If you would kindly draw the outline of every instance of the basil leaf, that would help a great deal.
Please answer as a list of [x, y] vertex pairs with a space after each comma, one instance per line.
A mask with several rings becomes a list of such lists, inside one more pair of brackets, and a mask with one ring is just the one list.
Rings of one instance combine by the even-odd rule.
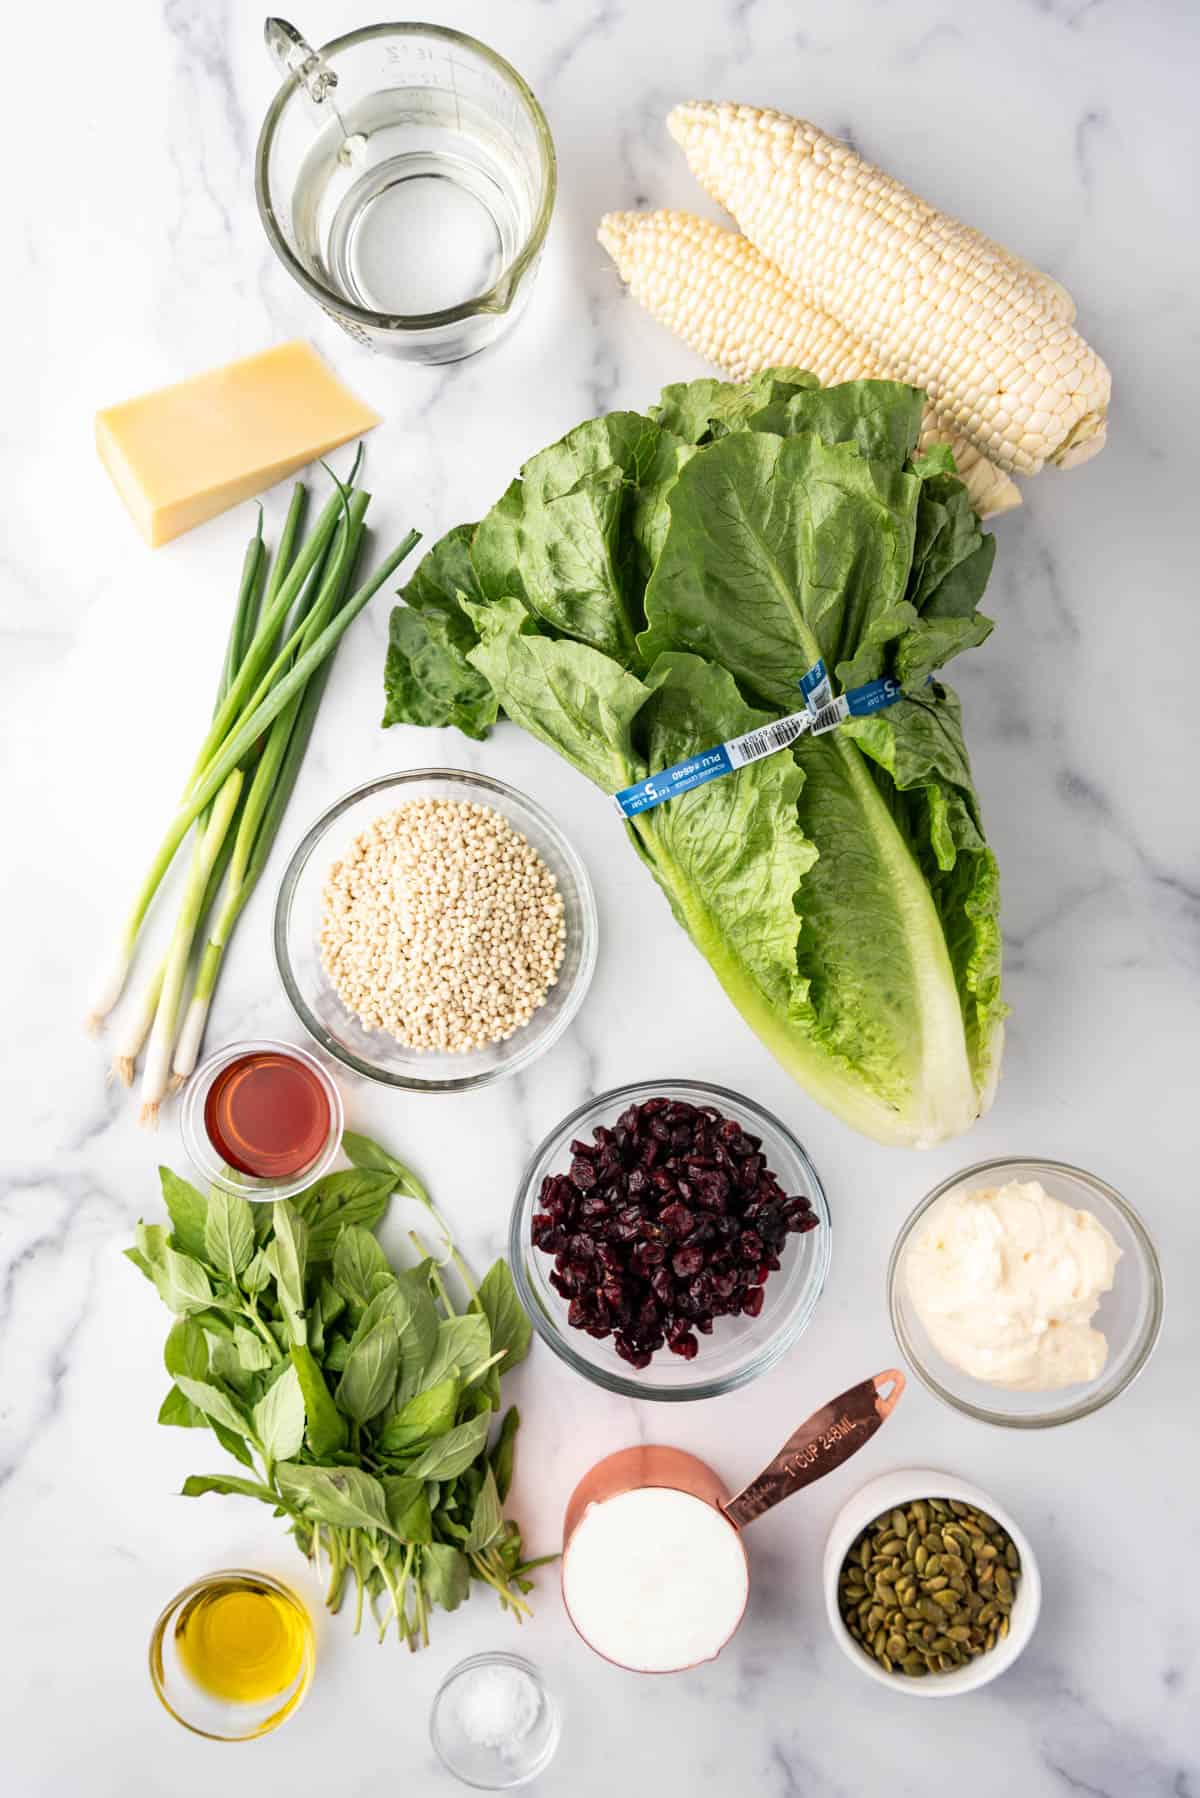
[[392, 1532], [380, 1483], [357, 1468], [313, 1466], [282, 1462], [275, 1470], [276, 1480], [286, 1497], [295, 1501], [307, 1515], [336, 1527]]
[[209, 1371], [210, 1383], [224, 1382], [233, 1388], [239, 1399], [252, 1404], [260, 1394], [257, 1373], [244, 1367], [235, 1342], [232, 1337], [214, 1339], [211, 1346]]
[[460, 1420], [464, 1421], [485, 1414], [490, 1421], [491, 1414], [500, 1409], [500, 1398], [498, 1368], [493, 1365], [482, 1379], [468, 1386], [462, 1394], [460, 1401]]
[[309, 1254], [313, 1262], [327, 1262], [333, 1256], [341, 1231], [351, 1225], [370, 1228], [384, 1217], [395, 1182], [388, 1173], [354, 1168], [327, 1175], [292, 1202], [310, 1229]]
[[181, 1490], [181, 1496], [196, 1497], [212, 1493], [224, 1495], [241, 1495], [256, 1498], [276, 1509], [287, 1510], [287, 1506], [280, 1495], [262, 1483], [224, 1475], [208, 1475], [204, 1476], [188, 1476]]
[[422, 1482], [403, 1475], [388, 1475], [381, 1478], [380, 1483], [384, 1491], [389, 1519], [396, 1536], [404, 1542], [426, 1545], [432, 1542], [432, 1519], [428, 1499]]
[[122, 1252], [125, 1258], [141, 1271], [146, 1278], [152, 1282], [154, 1281], [154, 1275], [152, 1267], [145, 1254], [138, 1248], [126, 1248]]
[[380, 1449], [386, 1454], [402, 1454], [432, 1438], [444, 1435], [455, 1425], [459, 1387], [457, 1375], [446, 1378], [405, 1402], [385, 1424], [378, 1439]]
[[[465, 1381], [491, 1354], [491, 1337], [487, 1319], [476, 1311], [439, 1321], [435, 1342], [424, 1367], [420, 1390], [424, 1390], [442, 1380], [451, 1368], [456, 1368]], [[400, 1396], [405, 1399], [414, 1395], [402, 1384]]]
[[250, 1421], [233, 1399], [219, 1388], [206, 1381], [182, 1375], [176, 1377], [176, 1384], [183, 1393], [207, 1417], [242, 1436], [251, 1436]]
[[489, 1462], [494, 1476], [500, 1501], [507, 1499], [511, 1486], [514, 1468], [515, 1440], [520, 1423], [520, 1415], [515, 1405], [507, 1411], [502, 1421], [496, 1441], [489, 1455]]
[[484, 1415], [457, 1426], [431, 1444], [406, 1471], [413, 1477], [426, 1479], [449, 1480], [465, 1472], [486, 1444], [490, 1422], [489, 1416]]
[[210, 1417], [209, 1426], [225, 1451], [248, 1468], [254, 1469], [254, 1459], [243, 1437]]
[[206, 1256], [206, 1235], [207, 1201], [198, 1190], [165, 1166], [160, 1166], [159, 1173], [163, 1197], [171, 1222], [174, 1246], [185, 1254], [201, 1260]]
[[389, 1175], [392, 1182], [391, 1190], [401, 1192], [426, 1204], [430, 1203], [427, 1189], [411, 1169], [371, 1139], [353, 1132], [343, 1132], [342, 1148], [357, 1169], [370, 1170]]
[[207, 1427], [208, 1421], [205, 1417], [178, 1388], [173, 1385], [162, 1402], [157, 1417], [157, 1422], [162, 1425], [188, 1428]]
[[162, 1252], [162, 1261], [152, 1264], [154, 1282], [161, 1297], [170, 1310], [179, 1316], [205, 1310], [212, 1304], [214, 1296], [206, 1271], [198, 1261], [167, 1246]]
[[246, 1199], [214, 1187], [209, 1197], [204, 1231], [205, 1255], [210, 1264], [236, 1282], [238, 1276], [249, 1264], [254, 1256], [254, 1229], [251, 1208]]
[[245, 1292], [255, 1295], [265, 1290], [272, 1280], [273, 1275], [269, 1252], [266, 1248], [259, 1248], [240, 1275], [240, 1285]]
[[[138, 1252], [144, 1262], [151, 1270], [161, 1265], [170, 1240], [168, 1231], [164, 1226], [146, 1223], [139, 1219], [135, 1229], [135, 1238]], [[150, 1276], [154, 1277], [152, 1270]]]
[[337, 1392], [337, 1402], [340, 1409], [362, 1425], [386, 1406], [395, 1387], [400, 1361], [400, 1346], [396, 1320], [386, 1315], [350, 1350]]
[[523, 1359], [528, 1352], [532, 1331], [529, 1320], [521, 1306], [507, 1263], [501, 1258], [489, 1269], [480, 1285], [476, 1299], [470, 1309], [481, 1311], [487, 1318], [491, 1335], [491, 1353], [505, 1351], [504, 1367], [506, 1371]]
[[386, 1255], [375, 1237], [369, 1230], [356, 1225], [348, 1225], [341, 1230], [333, 1255], [332, 1282], [335, 1290], [347, 1301], [363, 1309], [369, 1305], [373, 1295], [371, 1283], [373, 1277], [381, 1274], [390, 1280], [392, 1276]]
[[463, 1545], [466, 1552], [480, 1551], [488, 1546], [503, 1529], [503, 1519], [501, 1503], [493, 1473], [489, 1465], [483, 1484], [473, 1507], [470, 1529]]
[[468, 1597], [470, 1581], [469, 1563], [461, 1552], [449, 1544], [434, 1542], [424, 1548], [421, 1558], [421, 1580], [432, 1602], [449, 1612], [453, 1611]]
[[274, 1236], [269, 1249], [270, 1263], [278, 1284], [280, 1303], [292, 1340], [302, 1343], [306, 1341], [304, 1283], [308, 1237], [307, 1226], [287, 1201], [279, 1201], [274, 1208]]
[[301, 1449], [305, 1431], [305, 1404], [297, 1371], [294, 1365], [289, 1364], [270, 1387], [254, 1408], [253, 1421], [255, 1433], [266, 1455], [273, 1461], [290, 1459]]
[[180, 1374], [201, 1379], [207, 1374], [209, 1365], [209, 1347], [203, 1330], [193, 1317], [176, 1320], [168, 1333], [163, 1356], [166, 1369], [173, 1376]]
[[309, 1349], [305, 1345], [293, 1344], [289, 1352], [302, 1390], [306, 1419], [306, 1437], [310, 1451], [321, 1459], [345, 1447], [348, 1436], [347, 1426], [330, 1393], [320, 1368]]
[[413, 1277], [417, 1270], [410, 1270], [400, 1276], [392, 1278], [376, 1292], [359, 1322], [351, 1339], [352, 1350], [384, 1316], [392, 1317], [396, 1325], [400, 1352], [399, 1371], [400, 1381], [405, 1392], [414, 1384], [418, 1389], [423, 1382], [423, 1372], [437, 1342], [438, 1316], [424, 1276]]

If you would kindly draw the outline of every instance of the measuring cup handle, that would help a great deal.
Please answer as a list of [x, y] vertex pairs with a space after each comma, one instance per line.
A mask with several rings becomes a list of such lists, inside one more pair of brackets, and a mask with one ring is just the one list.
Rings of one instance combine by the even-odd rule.
[[853, 1387], [815, 1412], [791, 1435], [771, 1462], [747, 1487], [720, 1508], [739, 1529], [797, 1491], [834, 1470], [865, 1445], [893, 1411], [905, 1388], [905, 1374], [894, 1368], [883, 1371]]

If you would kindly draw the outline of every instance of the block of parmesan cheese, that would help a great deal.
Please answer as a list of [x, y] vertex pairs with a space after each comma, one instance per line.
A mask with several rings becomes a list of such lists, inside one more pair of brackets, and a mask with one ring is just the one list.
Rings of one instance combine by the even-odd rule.
[[147, 542], [155, 547], [268, 487], [381, 422], [377, 414], [357, 399], [338, 379], [306, 341], [294, 340], [101, 411], [96, 418], [96, 441], [101, 460]]

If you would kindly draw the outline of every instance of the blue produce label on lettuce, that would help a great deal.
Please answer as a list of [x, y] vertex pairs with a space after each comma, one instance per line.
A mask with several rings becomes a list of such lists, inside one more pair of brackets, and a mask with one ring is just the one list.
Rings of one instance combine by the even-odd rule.
[[891, 705], [904, 696], [900, 682], [891, 677], [882, 677], [836, 697], [814, 714], [811, 729], [815, 737], [840, 726], [849, 716], [865, 716]]
[[799, 685], [809, 711], [815, 715], [831, 703], [833, 698], [831, 682], [823, 658], [819, 659], [801, 678]]
[[812, 727], [812, 715], [806, 710], [759, 728], [671, 766], [614, 795], [616, 805], [623, 818], [635, 817], [680, 795], [790, 746]]
[[851, 690], [845, 696], [849, 715], [858, 716], [866, 715], [895, 703], [904, 695], [900, 682], [891, 677], [883, 677]]

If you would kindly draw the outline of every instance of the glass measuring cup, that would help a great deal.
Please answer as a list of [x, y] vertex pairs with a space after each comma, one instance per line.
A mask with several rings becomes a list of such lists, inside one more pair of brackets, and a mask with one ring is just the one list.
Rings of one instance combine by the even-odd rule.
[[432, 25], [396, 23], [361, 28], [314, 50], [291, 24], [272, 17], [265, 25], [267, 47], [286, 77], [265, 117], [256, 152], [255, 181], [259, 211], [270, 244], [293, 278], [356, 342], [408, 360], [438, 365], [473, 355], [507, 332], [527, 301], [556, 196], [556, 160], [548, 124], [530, 88], [504, 58], [464, 33]]
[[[614, 1640], [600, 1641], [571, 1606], [572, 1546], [592, 1512], [653, 1488], [664, 1488], [704, 1506], [730, 1527], [731, 1553], [741, 1552], [745, 1580], [739, 1595], [741, 1608], [724, 1633], [700, 1658], [715, 1659], [739, 1628], [749, 1591], [749, 1566], [740, 1536], [745, 1527], [784, 1499], [836, 1469], [865, 1445], [893, 1412], [906, 1386], [904, 1373], [893, 1367], [868, 1378], [822, 1406], [792, 1433], [762, 1472], [734, 1497], [712, 1467], [691, 1453], [656, 1444], [643, 1444], [611, 1454], [593, 1466], [575, 1488], [566, 1507], [561, 1574], [564, 1606], [579, 1635], [597, 1654], [631, 1671], [652, 1672], [683, 1671], [696, 1663], [696, 1657], [637, 1663], [622, 1656]], [[649, 1540], [655, 1561], [655, 1585], [661, 1590], [671, 1578], [691, 1588], [706, 1578], [704, 1567], [672, 1568], [663, 1543]], [[610, 1584], [619, 1577], [615, 1569], [609, 1576]]]

